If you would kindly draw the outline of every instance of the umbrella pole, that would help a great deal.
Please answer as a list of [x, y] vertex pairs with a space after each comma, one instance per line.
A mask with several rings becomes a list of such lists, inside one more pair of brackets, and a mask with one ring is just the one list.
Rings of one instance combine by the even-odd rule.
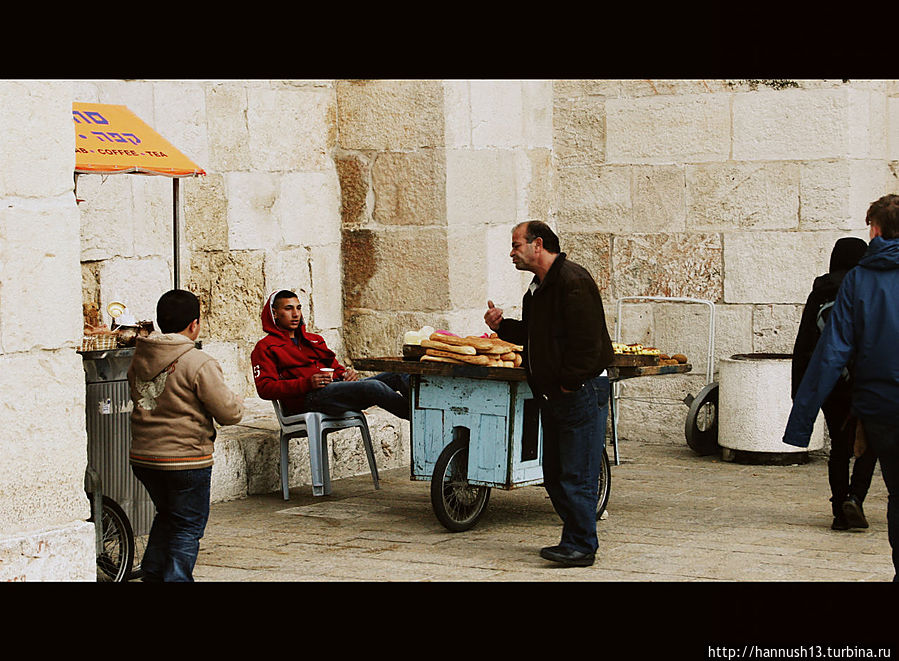
[[179, 243], [179, 180], [176, 176], [173, 180], [173, 259], [174, 289], [178, 289], [180, 285]]

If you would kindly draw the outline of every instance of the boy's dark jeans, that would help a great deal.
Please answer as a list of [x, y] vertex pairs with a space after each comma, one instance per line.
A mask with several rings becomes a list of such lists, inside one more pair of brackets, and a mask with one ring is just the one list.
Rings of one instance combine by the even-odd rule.
[[141, 565], [145, 582], [193, 582], [192, 572], [198, 556], [199, 542], [204, 533], [210, 510], [211, 467], [197, 469], [164, 471], [135, 466], [131, 466], [134, 474], [146, 488], [156, 508], [156, 512]]

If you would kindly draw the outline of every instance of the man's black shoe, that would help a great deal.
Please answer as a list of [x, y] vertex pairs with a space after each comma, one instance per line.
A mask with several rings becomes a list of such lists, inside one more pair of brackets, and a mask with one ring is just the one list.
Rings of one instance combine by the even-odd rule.
[[839, 514], [834, 516], [833, 522], [831, 528], [832, 530], [843, 531], [849, 529], [849, 525], [846, 519], [842, 514]]
[[863, 511], [860, 501], [854, 496], [849, 496], [842, 504], [842, 510], [848, 524], [851, 528], [868, 528], [869, 526]]
[[595, 553], [586, 553], [575, 551], [566, 551], [562, 550], [557, 547], [547, 547], [540, 550], [540, 555], [545, 559], [559, 563], [565, 566], [585, 567], [590, 566], [594, 563]]

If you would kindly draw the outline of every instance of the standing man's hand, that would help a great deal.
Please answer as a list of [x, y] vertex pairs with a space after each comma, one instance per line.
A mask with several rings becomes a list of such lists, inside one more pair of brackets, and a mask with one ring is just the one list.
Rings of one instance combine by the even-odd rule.
[[343, 375], [343, 380], [348, 382], [357, 381], [359, 380], [359, 376], [357, 372], [351, 367], [347, 367]]
[[488, 308], [484, 315], [484, 319], [489, 328], [495, 332], [498, 331], [500, 323], [503, 319], [503, 310], [494, 306], [493, 300], [488, 300], [487, 304]]

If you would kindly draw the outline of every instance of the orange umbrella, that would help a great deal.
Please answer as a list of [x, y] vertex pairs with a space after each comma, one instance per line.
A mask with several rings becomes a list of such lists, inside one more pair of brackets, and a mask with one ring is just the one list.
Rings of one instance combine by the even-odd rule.
[[175, 177], [206, 175], [205, 171], [195, 164], [125, 106], [93, 103], [73, 103], [73, 116], [75, 132], [76, 173], [133, 173], [154, 174]]
[[195, 164], [125, 106], [117, 105], [75, 102], [72, 106], [75, 135], [75, 174], [99, 174], [132, 173], [173, 177], [173, 210], [174, 288], [180, 288], [179, 249], [179, 177], [206, 175], [205, 171]]

